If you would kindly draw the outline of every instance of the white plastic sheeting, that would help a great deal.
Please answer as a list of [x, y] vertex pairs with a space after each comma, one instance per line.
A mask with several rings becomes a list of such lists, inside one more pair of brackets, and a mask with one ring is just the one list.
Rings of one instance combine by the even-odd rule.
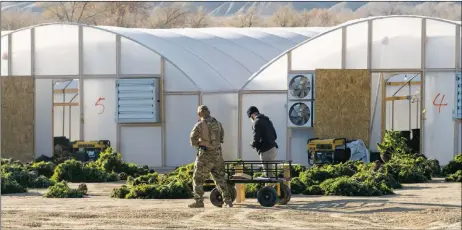
[[[455, 96], [455, 73], [429, 73], [427, 72], [425, 76], [425, 119], [423, 122], [423, 152], [427, 157], [437, 159], [441, 165], [445, 165], [454, 157], [456, 137], [455, 133], [456, 129], [455, 121], [452, 119]], [[447, 104], [447, 106], [436, 106], [433, 104], [434, 100], [436, 105], [441, 104]]]
[[[270, 62], [257, 72], [253, 74], [248, 83], [241, 89], [246, 90], [260, 90], [261, 82], [265, 82], [265, 89], [282, 90], [283, 86], [265, 71], [269, 69], [274, 69], [273, 65], [281, 66], [280, 59], [285, 58], [286, 54], [291, 52], [290, 71], [300, 71], [326, 68], [333, 69], [342, 69], [342, 28], [346, 28], [345, 41], [345, 57], [343, 61], [345, 69], [366, 69], [369, 56], [371, 52], [371, 69], [420, 69], [423, 54], [421, 48], [422, 24], [423, 18], [426, 18], [426, 68], [454, 68], [455, 58], [455, 42], [456, 26], [460, 26], [460, 22], [417, 16], [384, 16], [353, 20], [329, 29], [305, 41], [293, 48], [281, 54]], [[371, 51], [368, 50], [368, 22], [372, 24]], [[280, 79], [288, 77], [285, 75], [278, 75]], [[259, 84], [251, 84], [254, 80]]]
[[8, 56], [6, 55], [9, 55], [8, 44], [8, 36], [5, 36], [1, 38], [1, 46], [0, 50], [1, 54], [0, 59], [1, 57], [0, 69], [1, 67], [1, 76], [7, 76], [8, 74]]
[[120, 152], [125, 153], [131, 153], [129, 154], [122, 154], [123, 159], [124, 161], [134, 163], [138, 165], [147, 165], [151, 167], [162, 167], [162, 138], [161, 127], [152, 127], [122, 126], [120, 133]]
[[224, 129], [225, 136], [224, 140], [224, 144], [222, 146], [222, 152], [224, 160], [236, 160], [238, 157], [238, 126], [235, 124], [238, 119], [238, 93], [228, 93], [224, 94], [220, 93], [221, 94], [204, 94], [202, 97], [202, 104], [207, 105], [211, 112], [211, 116], [215, 117], [219, 121], [221, 122]]
[[367, 163], [369, 163], [369, 151], [366, 146], [364, 142], [361, 140], [357, 140], [347, 143], [347, 149], [348, 147], [351, 151], [351, 153], [350, 160], [355, 161], [361, 161]]
[[31, 33], [30, 29], [26, 29], [12, 34], [12, 43], [11, 45], [12, 51], [8, 54], [11, 55], [12, 67], [12, 76], [31, 76]]
[[54, 149], [53, 146], [53, 119], [52, 113], [53, 111], [53, 84], [51, 79], [36, 79], [35, 82], [36, 91], [35, 102], [36, 107], [35, 108], [35, 158], [43, 155], [51, 157]]
[[250, 106], [256, 106], [261, 114], [264, 114], [269, 117], [272, 122], [277, 134], [278, 153], [276, 160], [286, 160], [287, 120], [286, 110], [287, 102], [287, 94], [243, 94], [242, 97], [242, 134], [241, 138], [242, 148], [242, 160], [259, 160], [259, 156], [256, 150], [252, 149], [250, 145], [252, 138], [252, 123], [245, 113]]

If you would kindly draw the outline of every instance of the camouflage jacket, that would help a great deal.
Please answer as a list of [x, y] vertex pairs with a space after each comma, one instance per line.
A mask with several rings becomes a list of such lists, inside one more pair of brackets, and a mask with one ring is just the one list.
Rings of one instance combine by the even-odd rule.
[[190, 143], [196, 150], [199, 149], [199, 146], [204, 146], [210, 149], [215, 149], [221, 146], [222, 143], [224, 143], [224, 130], [221, 123], [211, 116], [197, 122], [194, 126], [190, 134]]

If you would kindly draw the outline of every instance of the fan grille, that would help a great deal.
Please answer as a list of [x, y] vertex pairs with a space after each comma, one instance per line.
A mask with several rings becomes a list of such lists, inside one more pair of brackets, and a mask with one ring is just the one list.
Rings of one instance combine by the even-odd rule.
[[295, 125], [300, 126], [304, 125], [310, 120], [311, 114], [310, 108], [304, 103], [300, 102], [292, 105], [289, 110], [289, 118], [291, 122]]
[[305, 98], [307, 96], [311, 93], [311, 80], [307, 77], [303, 75], [297, 75], [291, 79], [289, 83], [289, 87], [290, 93], [293, 97], [301, 98]]

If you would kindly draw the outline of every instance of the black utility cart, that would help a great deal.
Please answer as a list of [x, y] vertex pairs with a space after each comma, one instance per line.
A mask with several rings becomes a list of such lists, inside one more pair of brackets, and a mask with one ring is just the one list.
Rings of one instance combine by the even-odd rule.
[[[262, 161], [225, 161], [226, 180], [227, 180], [233, 202], [240, 196], [239, 202], [245, 199], [245, 184], [253, 183], [266, 185], [257, 191], [257, 199], [260, 204], [265, 207], [272, 207], [277, 204], [284, 205], [290, 201], [291, 197], [291, 191], [290, 187], [292, 163], [291, 161], [266, 161], [265, 164], [272, 165], [274, 168], [268, 171], [273, 173], [274, 177], [269, 178], [256, 176], [254, 175], [265, 173], [264, 169], [262, 169]], [[213, 205], [221, 208], [224, 202], [218, 189], [214, 188], [211, 192], [210, 196], [210, 200]], [[207, 180], [206, 184], [210, 185], [213, 184], [213, 180]]]

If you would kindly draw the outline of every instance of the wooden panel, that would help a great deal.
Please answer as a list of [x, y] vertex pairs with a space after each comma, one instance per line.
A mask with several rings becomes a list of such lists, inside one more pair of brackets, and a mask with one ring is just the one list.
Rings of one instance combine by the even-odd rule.
[[34, 125], [35, 109], [34, 80], [32, 77], [17, 76], [13, 77], [1, 77], [1, 87], [2, 125], [1, 130], [2, 146], [1, 146], [3, 158], [11, 158], [23, 161], [29, 161], [33, 160], [35, 156], [34, 151]]
[[369, 137], [371, 101], [371, 73], [367, 70], [336, 70], [320, 69], [316, 70], [315, 81], [315, 108], [314, 125], [315, 137], [322, 138], [337, 138], [344, 137], [348, 139], [361, 139], [368, 147], [369, 143]]

